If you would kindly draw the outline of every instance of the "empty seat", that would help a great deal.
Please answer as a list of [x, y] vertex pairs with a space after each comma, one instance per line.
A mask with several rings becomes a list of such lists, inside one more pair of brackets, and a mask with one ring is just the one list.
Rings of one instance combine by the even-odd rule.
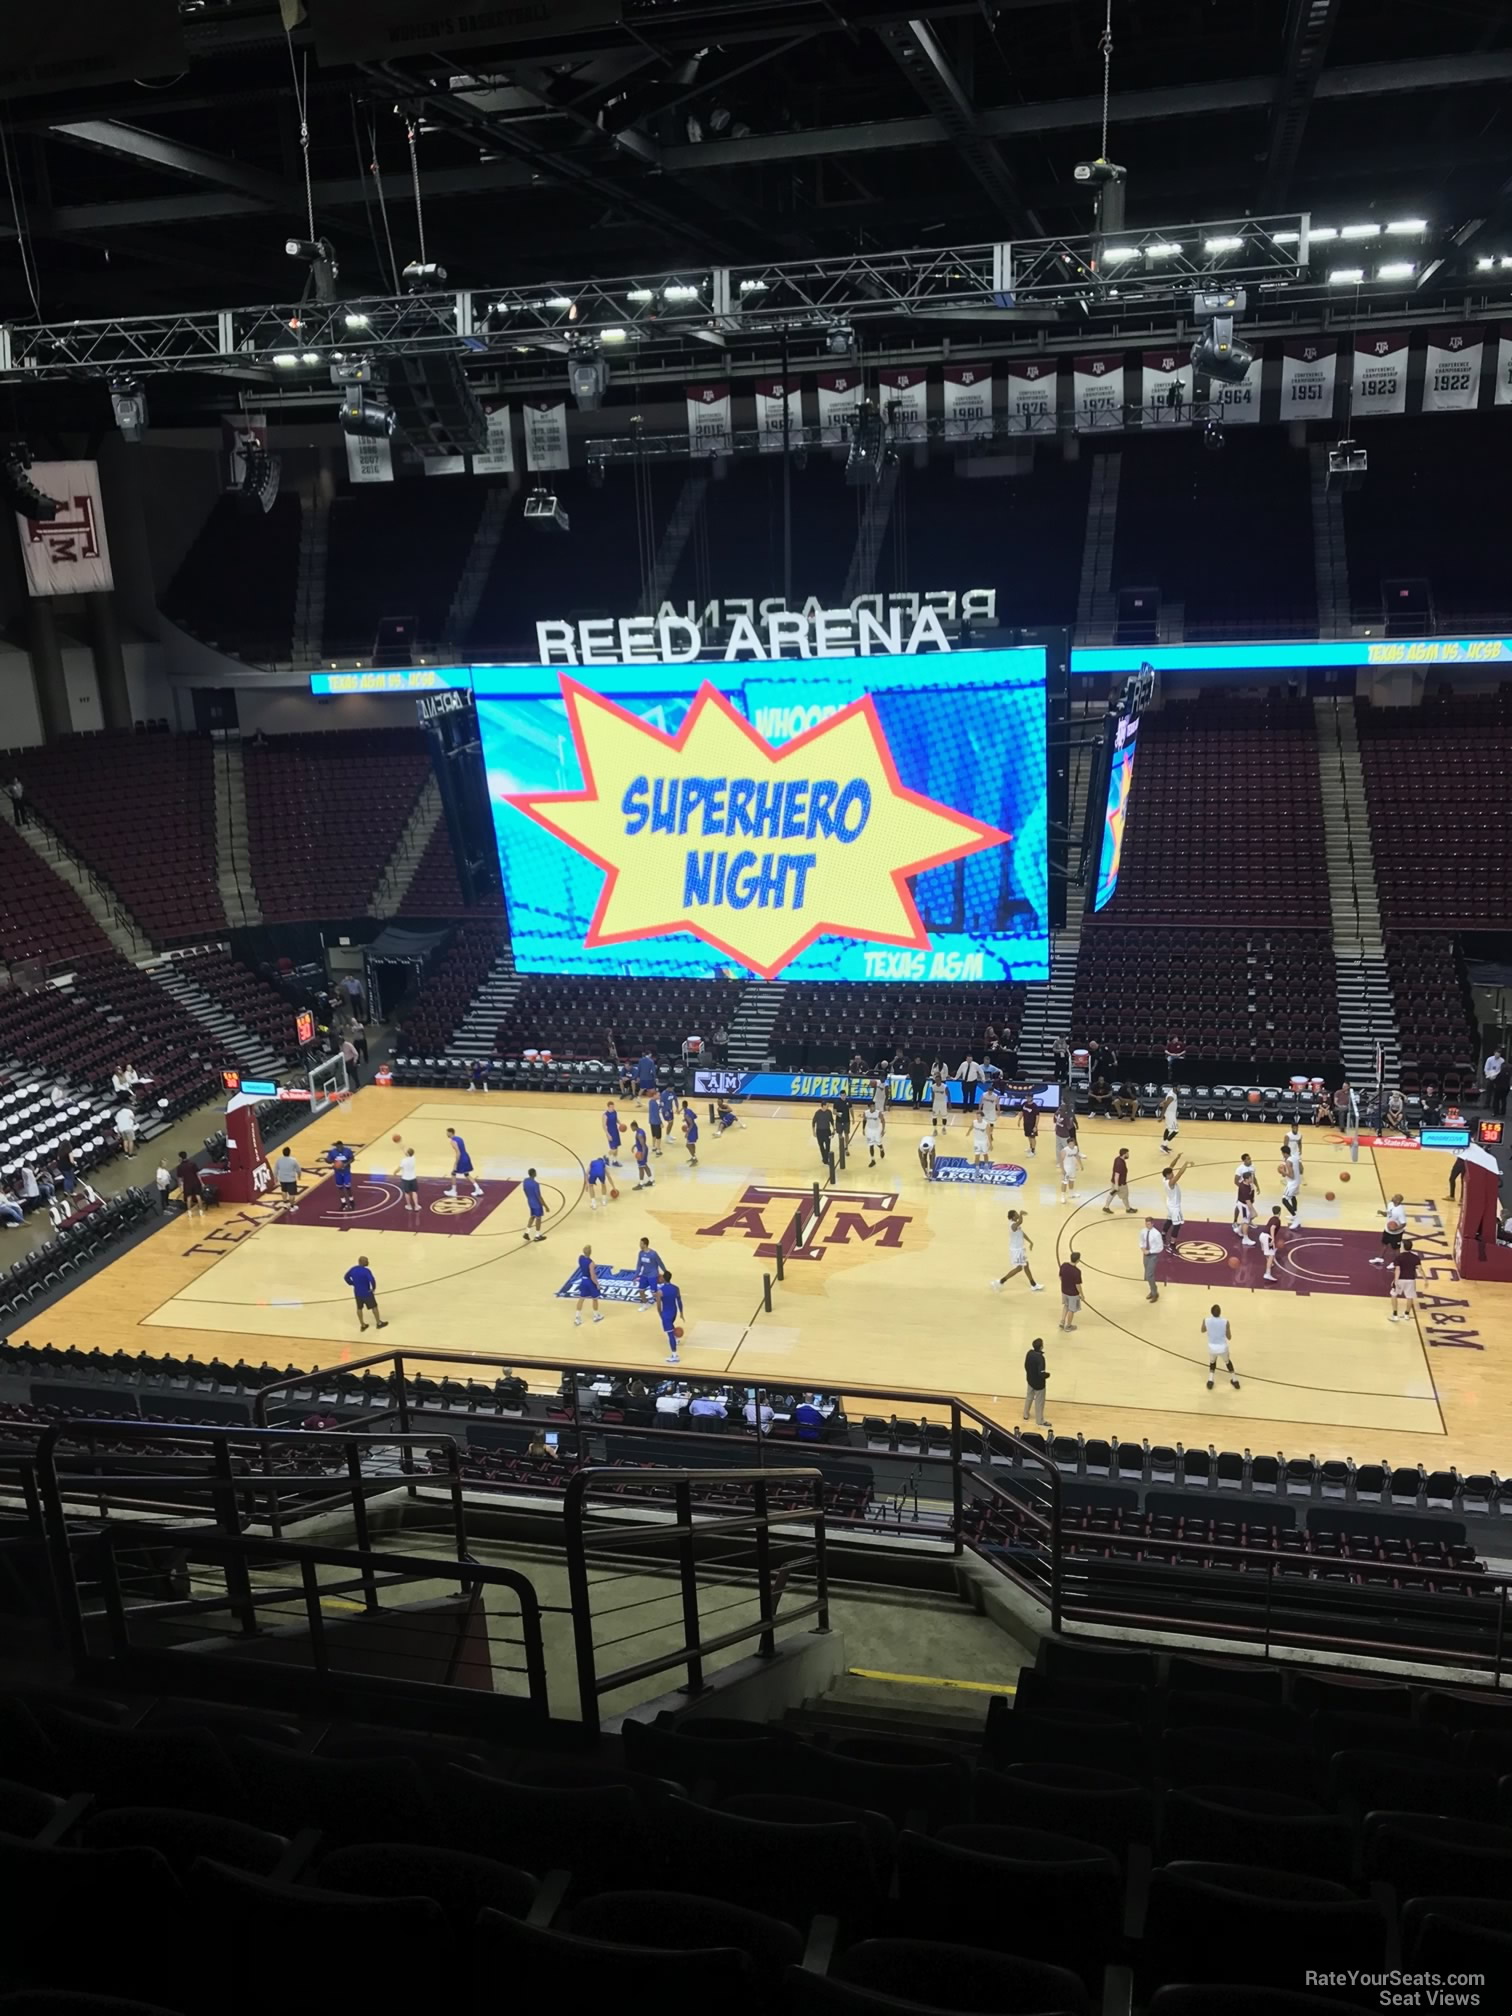
[[[1142, 1983], [1228, 1981], [1236, 1970], [1236, 1957], [1243, 1954], [1243, 1973], [1255, 1984], [1288, 1989], [1305, 1980], [1308, 1972], [1377, 1968], [1385, 1958], [1387, 1925], [1379, 1906], [1354, 1896], [1344, 1885], [1316, 1877], [1228, 1864], [1193, 1861], [1172, 1863], [1152, 1872], [1138, 1974]], [[1371, 1993], [1362, 1987], [1356, 2000]]]
[[1156, 1861], [1215, 1861], [1228, 1856], [1247, 1865], [1294, 1871], [1347, 1882], [1353, 1874], [1355, 1848], [1353, 1827], [1338, 1815], [1326, 1814], [1312, 1801], [1256, 1787], [1240, 1786], [1172, 1789], [1162, 1804]]
[[898, 1905], [904, 1924], [921, 1938], [944, 1925], [972, 1925], [984, 1944], [1005, 1952], [1073, 1964], [1088, 1987], [1095, 1985], [1118, 1940], [1123, 1889], [1118, 1863], [1112, 1855], [1087, 1843], [1023, 1828], [973, 1825], [948, 1828], [935, 1840], [906, 1830], [898, 1839]]

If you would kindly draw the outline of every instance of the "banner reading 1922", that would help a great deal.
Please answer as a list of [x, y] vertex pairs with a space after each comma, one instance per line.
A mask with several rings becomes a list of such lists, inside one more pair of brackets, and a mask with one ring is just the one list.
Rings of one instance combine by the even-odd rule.
[[698, 977], [727, 973], [832, 980], [992, 981], [1044, 977], [1047, 968], [1046, 755], [1043, 652], [1024, 649], [690, 666], [639, 662], [593, 667], [591, 684], [547, 666], [477, 668], [474, 686], [517, 965], [521, 970]]

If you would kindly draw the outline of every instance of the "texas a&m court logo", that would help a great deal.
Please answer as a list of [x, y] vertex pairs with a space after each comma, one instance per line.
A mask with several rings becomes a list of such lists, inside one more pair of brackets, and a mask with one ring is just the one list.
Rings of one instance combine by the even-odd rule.
[[[752, 1243], [757, 1257], [775, 1259], [780, 1249], [786, 1264], [801, 1261], [820, 1262], [830, 1253], [861, 1257], [871, 1250], [897, 1250], [903, 1247], [905, 1230], [914, 1222], [912, 1215], [897, 1212], [897, 1192], [873, 1193], [846, 1189], [821, 1191], [818, 1212], [813, 1214], [813, 1189], [755, 1184], [747, 1186], [726, 1216], [698, 1229], [698, 1236], [711, 1239], [742, 1238]], [[794, 1240], [794, 1220], [803, 1212], [801, 1238]]]

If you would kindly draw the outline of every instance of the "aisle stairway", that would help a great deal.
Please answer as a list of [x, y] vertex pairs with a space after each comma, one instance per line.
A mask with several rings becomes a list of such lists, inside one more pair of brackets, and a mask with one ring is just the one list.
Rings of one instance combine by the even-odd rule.
[[222, 736], [215, 741], [213, 763], [215, 791], [217, 886], [228, 922], [234, 927], [261, 924], [263, 915], [257, 901], [250, 860], [244, 760], [239, 736]]
[[142, 969], [192, 1017], [215, 1036], [217, 1049], [235, 1059], [244, 1076], [259, 1079], [275, 1078], [286, 1071], [286, 1060], [273, 1051], [261, 1037], [190, 978], [181, 962], [169, 959], [148, 963]]
[[731, 1066], [747, 1070], [764, 1069], [772, 1052], [772, 1035], [787, 991], [785, 982], [752, 981], [742, 993], [727, 1030], [727, 1056]]
[[407, 893], [443, 814], [443, 806], [437, 782], [433, 774], [428, 776], [417, 801], [384, 868], [369, 906], [372, 915], [383, 920], [403, 913]]
[[449, 1055], [490, 1059], [494, 1054], [494, 1040], [497, 1029], [510, 1013], [524, 983], [515, 970], [512, 949], [504, 947], [474, 997], [458, 1029], [446, 1047]]
[[1384, 1084], [1398, 1082], [1400, 1042], [1386, 964], [1377, 892], [1370, 825], [1352, 700], [1314, 699], [1320, 786], [1340, 1012], [1341, 1057], [1347, 1077], [1356, 1088], [1376, 1082], [1378, 1043]]
[[[1019, 1039], [1020, 1068], [1024, 1075], [1035, 1080], [1053, 1077], [1053, 1048], [1057, 1036], [1070, 1040], [1072, 1007], [1086, 894], [1085, 883], [1068, 876], [1066, 891], [1066, 922], [1051, 934], [1050, 977], [1047, 983], [1029, 983]], [[1071, 839], [1066, 848], [1068, 863], [1083, 831], [1088, 794], [1096, 763], [1096, 749], [1080, 745], [1071, 754], [1067, 825]], [[1085, 735], [1101, 717], [1101, 709], [1090, 712], [1071, 711], [1072, 732]], [[1095, 878], [1097, 866], [1096, 845], [1086, 866], [1088, 881]]]

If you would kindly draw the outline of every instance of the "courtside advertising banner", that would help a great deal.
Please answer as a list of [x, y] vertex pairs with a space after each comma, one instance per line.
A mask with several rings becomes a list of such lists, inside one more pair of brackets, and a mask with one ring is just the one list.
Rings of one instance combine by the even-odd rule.
[[690, 453], [694, 457], [711, 457], [728, 455], [731, 451], [732, 431], [731, 387], [727, 381], [688, 385], [686, 395]]
[[1056, 426], [1057, 369], [1053, 362], [1009, 359], [1006, 365], [1008, 422], [1010, 432], [1054, 434]]
[[1190, 425], [1193, 390], [1193, 373], [1189, 355], [1178, 349], [1146, 350], [1142, 357], [1142, 392], [1143, 420], [1146, 427]]
[[566, 402], [524, 401], [523, 412], [527, 472], [567, 470], [569, 463]]
[[992, 435], [992, 372], [990, 366], [949, 363], [943, 367], [943, 393], [944, 431], [946, 439], [985, 438]]
[[674, 662], [665, 648], [656, 658], [573, 668], [545, 665], [474, 668], [474, 695], [519, 970], [698, 978], [729, 974], [835, 981], [989, 982], [1043, 978], [1048, 974], [1045, 656], [1039, 646], [1008, 649]]
[[1124, 426], [1124, 361], [1121, 352], [1102, 355], [1078, 357], [1073, 362], [1074, 425], [1078, 432], [1114, 429]]
[[503, 404], [487, 410], [487, 450], [473, 456], [473, 469], [475, 474], [497, 474], [512, 473], [514, 469], [513, 439], [509, 404]]
[[1259, 423], [1263, 367], [1262, 358], [1254, 357], [1249, 365], [1243, 381], [1227, 382], [1211, 377], [1205, 397], [1218, 409], [1218, 418], [1225, 427]]
[[786, 388], [781, 380], [762, 379], [755, 382], [756, 417], [760, 450], [764, 452], [782, 452], [785, 442], [791, 442], [802, 427], [802, 382], [789, 383]]
[[880, 405], [894, 441], [914, 441], [927, 439], [927, 380], [922, 369], [882, 369], [878, 374]]
[[1433, 329], [1427, 336], [1423, 389], [1423, 412], [1473, 411], [1479, 403], [1483, 350], [1482, 331], [1472, 328]]
[[848, 371], [819, 373], [816, 380], [819, 424], [822, 442], [827, 445], [840, 445], [846, 440], [848, 429], [854, 422], [860, 408], [862, 385], [860, 373], [854, 368]]
[[113, 583], [96, 462], [34, 462], [29, 472], [31, 481], [43, 494], [61, 504], [57, 516], [49, 522], [35, 522], [16, 516], [30, 595], [39, 597], [110, 590]]
[[1408, 336], [1406, 331], [1357, 334], [1354, 339], [1354, 363], [1352, 417], [1400, 415], [1405, 412], [1408, 362]]
[[1280, 400], [1278, 418], [1282, 421], [1330, 418], [1333, 410], [1338, 356], [1338, 340], [1332, 337], [1285, 338], [1282, 345]]

